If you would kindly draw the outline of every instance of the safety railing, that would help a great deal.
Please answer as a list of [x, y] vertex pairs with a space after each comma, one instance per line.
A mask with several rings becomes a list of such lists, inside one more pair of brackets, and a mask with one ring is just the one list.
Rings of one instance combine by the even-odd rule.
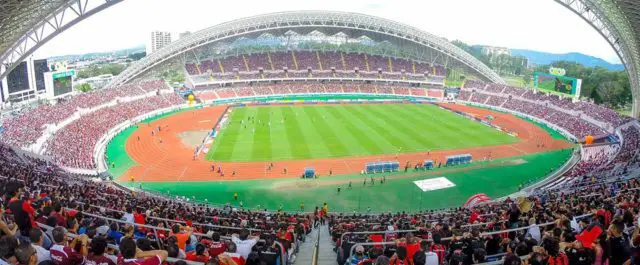
[[[533, 227], [541, 227], [555, 224], [555, 222], [549, 222], [541, 224], [533, 225], [517, 228], [509, 229], [498, 231], [488, 232], [482, 233], [479, 235], [483, 237], [491, 235], [507, 233], [519, 231], [523, 230], [527, 230]], [[393, 241], [391, 242], [384, 242], [360, 243], [356, 243], [352, 245], [348, 254], [349, 258], [352, 254], [357, 246], [383, 245], [392, 245], [397, 243]], [[580, 219], [594, 215], [591, 213], [578, 216], [576, 216], [575, 219]], [[416, 230], [399, 230], [392, 233], [397, 233], [412, 232]], [[449, 241], [453, 239], [453, 237], [447, 237], [440, 240], [445, 241]], [[366, 232], [353, 232], [356, 233], [360, 233], [365, 234], [373, 231], [368, 231]], [[382, 233], [379, 231], [377, 231], [372, 234], [378, 233]]]
[[[167, 228], [157, 227], [149, 225], [138, 224], [134, 224], [121, 220], [103, 216], [93, 214], [85, 212], [81, 212], [85, 216], [102, 219], [108, 224], [115, 222], [116, 223], [128, 225], [133, 225], [138, 228], [145, 228], [153, 231], [154, 237], [161, 249], [164, 244], [163, 240], [159, 235], [158, 231], [162, 231], [165, 233], [171, 232], [171, 230]], [[281, 264], [287, 264], [288, 258], [288, 254], [285, 249], [283, 244], [277, 241], [274, 241], [274, 244], [278, 245], [280, 249]], [[297, 234], [293, 234], [295, 242], [292, 242], [294, 248], [294, 252], [296, 251], [299, 244], [297, 241]], [[193, 232], [192, 235], [196, 236], [199, 242], [202, 237], [206, 237], [207, 235], [201, 233]], [[232, 240], [230, 236], [221, 236], [222, 239]], [[262, 239], [258, 242], [265, 243], [266, 241]]]
[[318, 230], [318, 234], [314, 243], [314, 247], [312, 255], [312, 260], [311, 265], [318, 265], [319, 251], [320, 245], [319, 247], [320, 239], [320, 233]]
[[[189, 265], [204, 265], [204, 263], [200, 262], [193, 261], [175, 258], [169, 257], [167, 257], [167, 261], [171, 263], [174, 263], [178, 261], [183, 261], [187, 263]], [[49, 237], [50, 241], [51, 239], [52, 241], [51, 234], [53, 230], [55, 228], [41, 223], [37, 223], [40, 228], [45, 230], [44, 236]], [[112, 244], [108, 244], [108, 247], [114, 250], [118, 250], [119, 252], [119, 246], [117, 245]], [[67, 236], [71, 237], [69, 238], [74, 238], [78, 236], [78, 235], [71, 233], [67, 232]], [[91, 242], [91, 239], [89, 239], [89, 242]]]

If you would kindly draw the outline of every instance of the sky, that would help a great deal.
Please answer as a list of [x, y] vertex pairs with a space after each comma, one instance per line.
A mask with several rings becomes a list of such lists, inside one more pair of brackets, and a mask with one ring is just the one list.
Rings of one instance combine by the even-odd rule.
[[175, 39], [179, 32], [189, 31], [194, 32], [224, 22], [244, 17], [273, 12], [300, 10], [324, 10], [356, 12], [390, 19], [416, 27], [432, 34], [452, 40], [460, 40], [470, 44], [477, 44], [534, 50], [553, 53], [578, 52], [598, 57], [613, 63], [620, 63], [614, 51], [604, 39], [589, 25], [574, 13], [551, 0], [361, 0], [323, 0], [319, 1], [289, 0], [249, 1], [183, 0], [124, 0], [124, 1], [83, 21], [59, 35], [33, 54], [36, 58], [117, 50], [146, 44], [150, 38], [150, 32], [156, 30], [173, 32]]

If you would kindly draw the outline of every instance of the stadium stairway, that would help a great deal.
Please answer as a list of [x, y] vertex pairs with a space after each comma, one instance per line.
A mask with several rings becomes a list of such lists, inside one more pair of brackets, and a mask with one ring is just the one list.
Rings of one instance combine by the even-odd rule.
[[335, 265], [337, 257], [335, 252], [332, 250], [333, 242], [332, 243], [328, 227], [327, 225], [322, 225], [312, 231], [306, 238], [305, 242], [301, 244], [294, 264], [299, 265], [304, 265], [311, 264], [313, 255], [315, 240], [320, 232], [319, 242], [318, 265]]

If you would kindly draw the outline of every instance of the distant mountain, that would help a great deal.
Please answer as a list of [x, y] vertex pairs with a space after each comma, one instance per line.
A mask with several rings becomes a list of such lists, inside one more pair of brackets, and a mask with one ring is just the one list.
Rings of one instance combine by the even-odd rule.
[[624, 66], [621, 64], [612, 64], [600, 58], [595, 57], [587, 55], [580, 53], [575, 53], [557, 54], [521, 49], [511, 49], [512, 55], [517, 56], [523, 56], [529, 59], [531, 63], [538, 65], [547, 65], [557, 61], [569, 61], [581, 63], [585, 66], [589, 67], [593, 67], [597, 66], [605, 68], [612, 71], [619, 71], [624, 70]]
[[131, 48], [123, 49], [119, 50], [102, 52], [97, 52], [82, 54], [56, 56], [48, 58], [49, 61], [60, 61], [67, 60], [71, 61], [91, 59], [108, 56], [126, 56], [134, 53], [145, 52], [146, 50], [144, 45], [140, 45], [142, 46], [138, 46]]

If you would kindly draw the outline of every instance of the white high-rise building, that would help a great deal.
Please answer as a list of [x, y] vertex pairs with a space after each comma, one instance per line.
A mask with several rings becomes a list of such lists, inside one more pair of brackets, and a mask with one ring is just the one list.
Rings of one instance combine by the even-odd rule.
[[154, 31], [152, 32], [151, 33], [151, 41], [150, 45], [147, 46], [147, 54], [153, 53], [154, 52], [170, 44], [172, 40], [170, 32]]

